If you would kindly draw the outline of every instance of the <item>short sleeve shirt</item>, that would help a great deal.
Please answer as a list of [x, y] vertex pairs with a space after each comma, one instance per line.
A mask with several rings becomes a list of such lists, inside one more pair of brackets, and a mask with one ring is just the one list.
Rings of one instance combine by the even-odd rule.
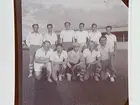
[[51, 56], [51, 59], [49, 60], [60, 63], [64, 61], [64, 59], [67, 59], [67, 52], [63, 50], [60, 56], [58, 54], [56, 50]]
[[30, 32], [27, 37], [26, 39], [26, 43], [28, 46], [33, 45], [40, 45], [41, 46], [43, 42], [43, 35], [40, 33], [36, 33]]
[[[41, 48], [36, 51], [35, 57], [41, 57], [50, 59], [52, 54], [53, 54], [53, 50], [51, 49], [49, 49], [46, 53], [45, 51], [43, 47]], [[35, 62], [34, 62], [34, 64], [39, 64]]]
[[60, 37], [61, 38], [63, 39], [63, 42], [72, 42], [72, 38], [75, 36], [75, 32], [72, 30], [63, 30], [62, 32], [61, 30]]
[[110, 47], [111, 52], [114, 52], [114, 43], [117, 42], [116, 36], [113, 34], [109, 34], [111, 35], [105, 35], [107, 38], [107, 43]]
[[53, 34], [45, 33], [44, 36], [43, 41], [46, 41], [47, 40], [51, 42], [51, 44], [55, 44], [55, 43], [57, 40], [57, 36], [55, 32], [51, 33]]
[[91, 63], [97, 60], [95, 59], [98, 58], [101, 56], [99, 51], [93, 50], [92, 53], [89, 49], [85, 49], [83, 52], [83, 54], [86, 60], [86, 63]]
[[87, 38], [89, 38], [88, 32], [86, 31], [77, 31], [75, 35], [75, 39], [76, 38], [78, 43], [86, 43]]
[[97, 43], [98, 44], [99, 44], [99, 40], [102, 35], [100, 31], [94, 32], [90, 31], [92, 32], [89, 32], [89, 36], [90, 40], [91, 40]]
[[41, 57], [46, 58], [50, 58], [53, 53], [53, 50], [52, 49], [48, 49], [50, 50], [46, 52], [45, 51], [43, 47], [39, 49], [36, 51], [35, 57]]
[[76, 64], [80, 61], [83, 61], [84, 57], [83, 59], [83, 55], [80, 51], [76, 52], [73, 50], [71, 51], [69, 51], [68, 54], [68, 59], [70, 63], [72, 63]]

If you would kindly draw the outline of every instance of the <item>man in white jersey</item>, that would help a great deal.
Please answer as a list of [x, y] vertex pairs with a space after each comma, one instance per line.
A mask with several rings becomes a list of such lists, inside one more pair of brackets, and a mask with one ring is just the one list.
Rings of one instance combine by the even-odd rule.
[[60, 34], [60, 39], [61, 41], [59, 42], [63, 43], [64, 47], [64, 49], [68, 50], [68, 49], [72, 47], [72, 44], [74, 41], [75, 32], [74, 31], [70, 29], [71, 23], [70, 22], [66, 22], [64, 23], [65, 29], [66, 30], [62, 30]]
[[29, 76], [27, 77], [31, 77], [33, 72], [33, 65], [34, 57], [36, 50], [40, 48], [41, 47], [43, 42], [43, 38], [42, 34], [41, 34], [38, 32], [39, 26], [38, 24], [34, 24], [32, 25], [33, 31], [29, 33], [26, 39], [26, 43], [29, 48], [29, 55], [30, 59], [29, 68]]
[[79, 51], [80, 44], [78, 43], [74, 43], [73, 46], [73, 50], [69, 51], [68, 54], [68, 62], [67, 67], [68, 65], [67, 72], [66, 70], [68, 80], [71, 80], [71, 76], [75, 76], [79, 74], [81, 82], [82, 80], [83, 82], [83, 75], [85, 71], [86, 68], [85, 63], [84, 57], [82, 53], [82, 52]]
[[79, 26], [79, 31], [76, 32], [75, 36], [76, 42], [80, 43], [81, 47], [80, 45], [80, 51], [81, 51], [85, 48], [87, 47], [87, 43], [89, 39], [89, 37], [88, 32], [84, 30], [85, 23], [84, 25], [84, 23], [80, 23]]
[[50, 41], [45, 41], [44, 43], [43, 41], [43, 45], [42, 48], [41, 48], [36, 51], [34, 63], [35, 76], [38, 81], [39, 79], [40, 81], [42, 70], [44, 67], [47, 71], [47, 75], [49, 83], [50, 82], [52, 82], [51, 77], [52, 71], [50, 58], [53, 53], [53, 50], [49, 47], [51, 47], [51, 45]]
[[110, 47], [111, 57], [111, 64], [115, 72], [115, 60], [116, 54], [117, 44], [117, 40], [115, 35], [111, 33], [112, 27], [111, 26], [107, 26], [106, 29], [107, 34], [105, 35], [107, 38], [107, 45], [108, 43]]
[[89, 36], [90, 40], [94, 41], [97, 45], [99, 44], [99, 40], [102, 35], [100, 31], [97, 30], [97, 24], [93, 23], [91, 27], [92, 31], [91, 29], [91, 32], [89, 32]]
[[[52, 70], [53, 68], [52, 76], [55, 81], [57, 81], [59, 77], [59, 81], [62, 81], [62, 77], [64, 76], [65, 70], [67, 66], [66, 67], [67, 63], [67, 53], [64, 49], [63, 51], [63, 45], [61, 44], [57, 44], [56, 47], [56, 51], [52, 54], [51, 58], [52, 64]], [[58, 73], [58, 77], [57, 75]]]
[[106, 36], [101, 36], [103, 37], [100, 37], [99, 41], [100, 43], [98, 47], [99, 50], [101, 54], [101, 65], [102, 69], [101, 74], [102, 79], [105, 80], [109, 75], [111, 82], [113, 82], [115, 81], [114, 77], [114, 73], [113, 69], [111, 65], [111, 61], [110, 57], [111, 59], [111, 54], [109, 45], [105, 42], [107, 42], [107, 40]]
[[45, 35], [42, 37], [44, 37], [43, 40], [45, 41], [46, 40], [50, 41], [52, 46], [51, 45], [52, 49], [55, 49], [55, 45], [57, 41], [57, 36], [55, 32], [53, 30], [53, 25], [51, 24], [47, 24], [47, 32], [43, 34]]
[[95, 42], [91, 41], [90, 40], [88, 47], [88, 48], [83, 51], [83, 54], [85, 58], [85, 61], [87, 66], [86, 70], [87, 68], [84, 78], [86, 80], [88, 80], [90, 76], [92, 78], [94, 74], [94, 76], [96, 81], [100, 81], [99, 80], [98, 76], [99, 78], [99, 73], [100, 71], [98, 70], [101, 70], [96, 68], [101, 68], [100, 60], [101, 54], [100, 56], [100, 52], [95, 49], [96, 46]]

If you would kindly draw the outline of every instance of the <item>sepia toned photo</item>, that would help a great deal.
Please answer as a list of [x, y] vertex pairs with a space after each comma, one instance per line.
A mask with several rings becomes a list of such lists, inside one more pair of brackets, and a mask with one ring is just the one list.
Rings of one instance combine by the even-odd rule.
[[124, 105], [128, 99], [128, 31], [128, 7], [120, 0], [21, 0], [22, 18], [22, 69], [20, 70], [21, 74], [21, 95], [20, 99], [21, 101], [21, 105]]

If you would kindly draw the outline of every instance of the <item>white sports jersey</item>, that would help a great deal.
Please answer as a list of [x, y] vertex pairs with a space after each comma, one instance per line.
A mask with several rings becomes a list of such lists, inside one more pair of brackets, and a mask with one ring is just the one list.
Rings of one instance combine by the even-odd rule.
[[67, 56], [67, 52], [63, 50], [60, 56], [59, 56], [57, 51], [54, 52], [51, 56], [50, 60], [55, 62], [58, 63], [62, 63], [65, 58], [66, 60]]
[[97, 60], [95, 59], [101, 56], [99, 51], [93, 50], [92, 53], [89, 49], [85, 49], [83, 52], [83, 54], [86, 60], [86, 63], [91, 63]]
[[52, 34], [49, 34], [48, 32], [44, 34], [43, 42], [44, 41], [46, 41], [47, 40], [51, 42], [51, 44], [55, 44], [57, 40], [57, 36], [55, 32], [52, 32]]
[[61, 30], [60, 37], [62, 40], [63, 38], [63, 42], [72, 42], [72, 38], [75, 36], [75, 32], [72, 30], [63, 30], [62, 32]]
[[[46, 58], [50, 59], [51, 55], [53, 54], [53, 50], [51, 49], [48, 51], [46, 53], [43, 47], [41, 48], [36, 51], [35, 58], [38, 57]], [[34, 67], [35, 71], [41, 71], [41, 67], [42, 68], [44, 64], [42, 63], [36, 63], [34, 60]], [[50, 62], [45, 62], [49, 64], [49, 66], [48, 64], [49, 68], [48, 66], [49, 70], [51, 70], [51, 66]]]
[[78, 43], [86, 43], [87, 39], [88, 38], [89, 38], [88, 32], [86, 31], [77, 31], [75, 35], [75, 39], [76, 38]]
[[89, 32], [89, 36], [90, 40], [91, 40], [97, 43], [98, 44], [99, 44], [99, 40], [102, 35], [100, 31], [94, 32], [90, 31], [92, 32]]
[[115, 47], [114, 43], [117, 42], [116, 36], [113, 34], [109, 34], [111, 35], [105, 35], [107, 38], [107, 43], [110, 47], [110, 51], [113, 52], [114, 52], [114, 45]]
[[40, 45], [41, 46], [43, 42], [43, 38], [42, 34], [38, 33], [30, 32], [27, 37], [26, 39], [26, 43], [28, 46], [33, 45]]

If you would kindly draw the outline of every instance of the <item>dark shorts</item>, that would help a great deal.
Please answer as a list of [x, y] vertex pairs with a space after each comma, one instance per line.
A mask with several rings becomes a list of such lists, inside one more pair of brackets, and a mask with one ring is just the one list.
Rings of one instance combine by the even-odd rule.
[[87, 80], [91, 77], [93, 77], [93, 72], [95, 75], [96, 71], [96, 66], [97, 68], [96, 64], [90, 64], [92, 65], [87, 64], [87, 68], [85, 74], [84, 75], [84, 79]]
[[107, 60], [102, 60], [101, 62], [102, 70], [104, 71], [108, 70], [106, 69], [112, 70], [111, 64], [111, 60], [109, 59]]
[[30, 45], [29, 51], [29, 55], [32, 56], [34, 56], [36, 52], [40, 47], [41, 49], [41, 46], [39, 45]]
[[96, 72], [96, 66], [97, 68], [96, 64], [90, 64], [92, 65], [87, 64], [87, 66], [86, 73], [90, 74], [94, 74], [92, 73]]
[[[73, 74], [78, 74], [76, 73], [80, 71], [80, 67], [79, 69], [78, 66], [75, 68], [76, 69], [72, 71], [71, 68], [70, 69], [67, 65], [66, 73]], [[72, 67], [77, 64], [70, 63], [70, 64]], [[78, 61], [77, 65], [79, 63]]]
[[63, 42], [63, 44], [64, 50], [69, 51], [73, 49], [73, 46], [72, 42]]

